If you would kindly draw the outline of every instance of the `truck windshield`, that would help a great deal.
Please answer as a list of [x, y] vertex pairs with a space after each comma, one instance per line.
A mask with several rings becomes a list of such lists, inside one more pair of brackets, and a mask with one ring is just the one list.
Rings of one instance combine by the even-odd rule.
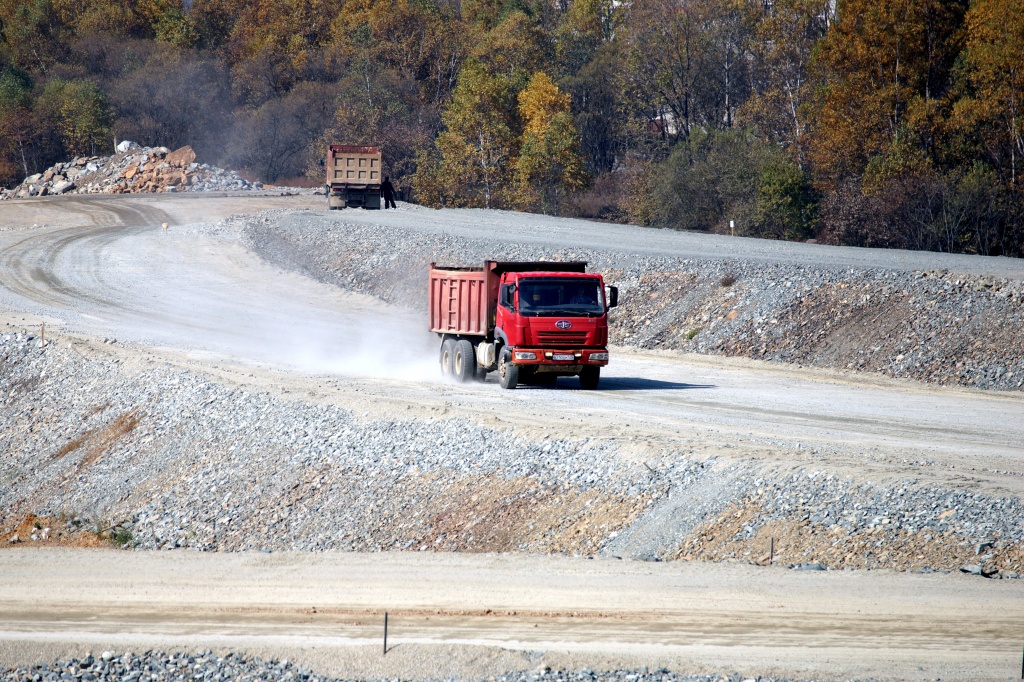
[[550, 278], [537, 278], [535, 279], [521, 279], [519, 283], [519, 295], [520, 313], [527, 316], [599, 316], [605, 313], [603, 294], [598, 280], [571, 278], [562, 279]]

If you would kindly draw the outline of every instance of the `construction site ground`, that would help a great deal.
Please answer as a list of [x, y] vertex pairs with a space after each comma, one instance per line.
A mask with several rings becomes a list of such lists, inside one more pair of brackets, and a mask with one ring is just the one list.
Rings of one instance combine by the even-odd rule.
[[[322, 196], [172, 195], [22, 199], [0, 205], [0, 327], [4, 408], [0, 572], [0, 667], [92, 652], [168, 648], [240, 650], [302, 662], [322, 674], [366, 678], [486, 678], [509, 670], [666, 668], [673, 671], [825, 679], [1012, 679], [1017, 673], [1024, 620], [1024, 557], [1018, 508], [1024, 493], [1024, 397], [1014, 386], [1019, 354], [1004, 347], [997, 371], [984, 367], [978, 346], [971, 372], [910, 374], [822, 361], [827, 352], [786, 362], [716, 345], [688, 350], [637, 331], [647, 327], [693, 329], [685, 316], [651, 317], [666, 295], [618, 263], [626, 294], [618, 342], [598, 392], [581, 391], [567, 378], [555, 387], [502, 391], [494, 381], [454, 385], [437, 379], [436, 350], [401, 272], [429, 259], [528, 249], [633, 251], [638, 259], [688, 258], [780, 267], [932, 273], [957, 295], [970, 286], [1020, 314], [1019, 261], [761, 242], [486, 211], [326, 211]], [[273, 485], [280, 478], [289, 485], [222, 506], [207, 523], [189, 515], [199, 499]], [[362, 488], [320, 464], [338, 460], [345, 437], [353, 457], [371, 457]], [[301, 431], [251, 453], [241, 435], [285, 423], [293, 410]], [[136, 551], [116, 550], [90, 515], [131, 524]], [[348, 421], [322, 453], [311, 427], [344, 412]], [[456, 452], [398, 451], [405, 439], [460, 443]], [[474, 453], [505, 457], [523, 461], [476, 471]], [[392, 616], [394, 649], [381, 656], [382, 612]], [[217, 406], [229, 427], [194, 423]], [[723, 326], [743, 317], [718, 305]], [[370, 263], [383, 275], [371, 283], [360, 271]], [[361, 241], [342, 250], [331, 239]]]

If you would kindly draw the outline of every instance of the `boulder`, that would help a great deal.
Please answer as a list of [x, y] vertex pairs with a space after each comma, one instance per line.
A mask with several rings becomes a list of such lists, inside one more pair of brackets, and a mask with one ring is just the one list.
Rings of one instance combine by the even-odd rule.
[[126, 152], [133, 147], [139, 146], [135, 143], [127, 140], [123, 140], [116, 146], [116, 150], [118, 153], [122, 153]]
[[168, 154], [165, 158], [165, 162], [173, 166], [184, 168], [195, 162], [196, 155], [191, 146], [185, 146]]
[[58, 182], [54, 184], [51, 190], [51, 194], [63, 194], [75, 188], [75, 183], [72, 181], [64, 181], [62, 182]]

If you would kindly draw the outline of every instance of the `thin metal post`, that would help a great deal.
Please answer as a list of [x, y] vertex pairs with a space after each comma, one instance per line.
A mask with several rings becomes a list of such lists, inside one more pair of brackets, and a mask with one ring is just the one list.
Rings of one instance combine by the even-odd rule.
[[388, 623], [388, 614], [389, 613], [385, 612], [384, 617], [384, 633], [383, 654], [386, 655], [387, 651], [387, 645]]
[[41, 347], [45, 347], [45, 322], [41, 322]]
[[770, 549], [769, 566], [773, 565], [774, 556], [775, 540], [773, 536], [770, 540]]

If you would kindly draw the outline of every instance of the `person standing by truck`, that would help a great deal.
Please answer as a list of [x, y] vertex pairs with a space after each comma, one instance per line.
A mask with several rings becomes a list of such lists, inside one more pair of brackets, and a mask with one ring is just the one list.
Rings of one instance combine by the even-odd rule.
[[385, 176], [381, 186], [381, 191], [384, 202], [384, 207], [386, 210], [389, 206], [392, 208], [397, 208], [394, 199], [394, 188], [387, 175]]

